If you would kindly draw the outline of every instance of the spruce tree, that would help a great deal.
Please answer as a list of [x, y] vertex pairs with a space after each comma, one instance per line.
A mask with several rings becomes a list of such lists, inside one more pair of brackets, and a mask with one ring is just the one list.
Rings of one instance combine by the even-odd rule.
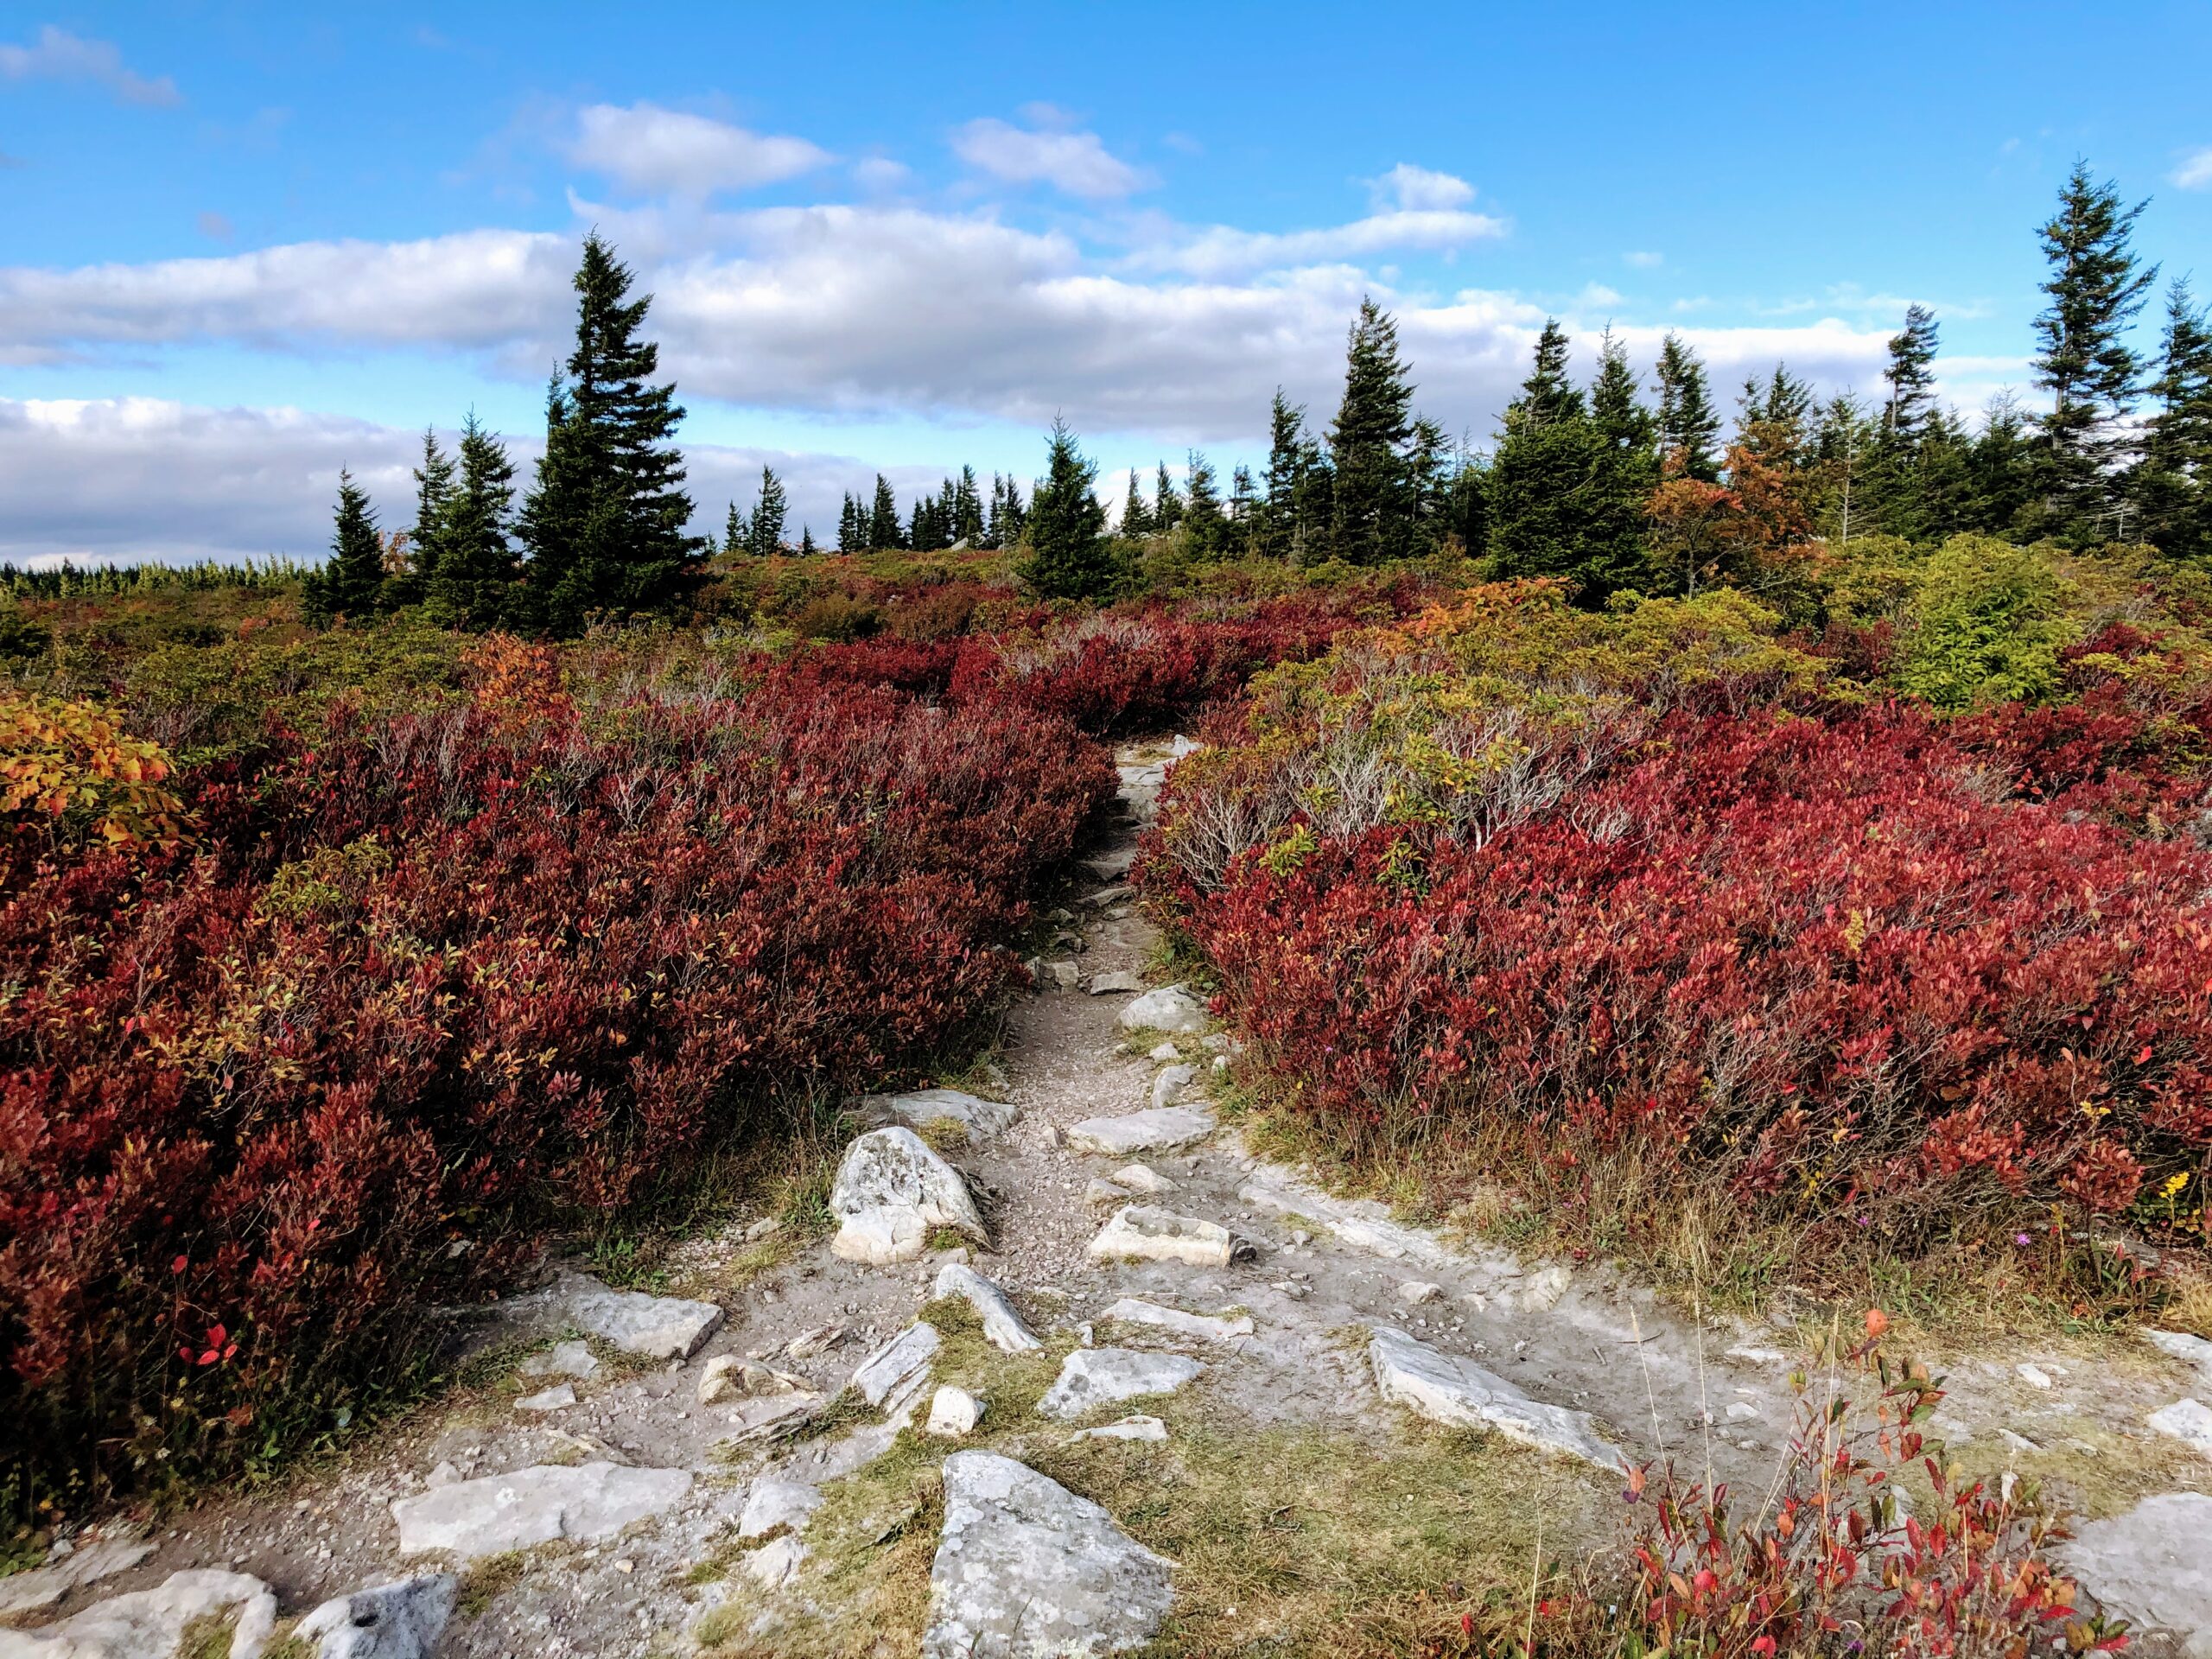
[[1184, 505], [1163, 462], [1157, 463], [1154, 505], [1151, 516], [1154, 528], [1161, 534], [1173, 531], [1182, 519]]
[[1036, 487], [1027, 514], [1027, 540], [1031, 552], [1020, 572], [1039, 594], [1050, 598], [1089, 598], [1104, 595], [1114, 588], [1120, 574], [1112, 544], [1105, 537], [1106, 516], [1094, 493], [1095, 468], [1078, 451], [1074, 435], [1064, 421], [1056, 420], [1049, 436], [1046, 474]]
[[798, 551], [800, 556], [810, 557], [817, 555], [820, 550], [811, 535], [810, 525], [803, 524], [801, 540]]
[[2085, 162], [2077, 160], [2060, 195], [2059, 208], [2038, 232], [2050, 269], [2042, 287], [2049, 303], [2034, 321], [2038, 348], [2033, 361], [2037, 385], [2050, 392], [2053, 405], [2043, 423], [2045, 511], [2050, 529], [2079, 541], [2113, 533], [2114, 472], [2131, 440], [2126, 423], [2139, 396], [2139, 365], [2126, 335], [2158, 273], [2140, 265], [2132, 248], [2133, 226], [2145, 203], [2124, 207], [2114, 183], [2095, 183]]
[[728, 503], [723, 541], [724, 550], [733, 556], [751, 551], [751, 535], [745, 516], [733, 499]]
[[1302, 568], [1324, 563], [1332, 556], [1334, 471], [1319, 442], [1309, 438], [1302, 442], [1293, 498], [1292, 562]]
[[1400, 356], [1395, 319], [1365, 298], [1348, 337], [1345, 391], [1329, 438], [1334, 475], [1331, 536], [1332, 556], [1355, 564], [1370, 564], [1404, 556], [1409, 550], [1413, 504], [1406, 449], [1412, 435], [1410, 408], [1413, 391], [1406, 365]]
[[1279, 386], [1274, 392], [1270, 412], [1270, 444], [1263, 505], [1256, 539], [1259, 550], [1268, 556], [1287, 560], [1293, 556], [1295, 529], [1294, 505], [1306, 448], [1303, 427], [1305, 408], [1289, 404]]
[[1888, 357], [1883, 377], [1890, 388], [1884, 414], [1884, 432], [1909, 448], [1916, 443], [1933, 402], [1934, 364], [1937, 353], [1939, 332], [1934, 312], [1915, 302], [1908, 306], [1904, 329], [1887, 341]]
[[1649, 417], [1636, 399], [1634, 378], [1617, 342], [1606, 335], [1590, 404], [1564, 379], [1567, 340], [1555, 325], [1548, 325], [1536, 344], [1531, 372], [1507, 413], [1489, 476], [1489, 550], [1500, 576], [1556, 576], [1566, 581], [1580, 603], [1596, 604], [1643, 578], [1645, 553], [1643, 508], [1658, 479]]
[[522, 536], [531, 554], [531, 601], [540, 625], [562, 634], [575, 632], [593, 613], [627, 613], [664, 607], [681, 596], [696, 575], [702, 543], [686, 531], [692, 504], [681, 487], [686, 473], [672, 437], [685, 411], [674, 403], [674, 385], [650, 384], [658, 369], [658, 346], [639, 337], [652, 299], [627, 299], [633, 276], [595, 232], [587, 238], [574, 285], [580, 299], [575, 347], [549, 391], [547, 442], [522, 519]]
[[1714, 448], [1720, 422], [1712, 405], [1705, 370], [1695, 353], [1670, 331], [1663, 341], [1655, 372], [1659, 387], [1658, 436], [1663, 469], [1671, 476], [1686, 476], [1710, 482], [1719, 478]]
[[1531, 373], [1523, 385], [1518, 404], [1522, 422], [1539, 427], [1582, 415], [1583, 396], [1568, 378], [1569, 339], [1556, 320], [1548, 318], [1535, 348], [1535, 360]]
[[963, 466], [956, 489], [954, 500], [952, 532], [956, 542], [963, 542], [971, 547], [982, 545], [986, 530], [984, 512], [976, 473], [972, 466]]
[[771, 557], [781, 551], [788, 510], [788, 498], [784, 486], [769, 465], [763, 465], [758, 502], [752, 517], [747, 537], [748, 551], [760, 557]]
[[876, 478], [868, 528], [868, 546], [873, 551], [899, 550], [904, 544], [895, 495], [887, 479], [880, 473]]
[[408, 535], [410, 554], [405, 569], [391, 576], [386, 582], [385, 603], [388, 607], [422, 602], [437, 562], [439, 531], [453, 483], [454, 462], [439, 444], [434, 429], [425, 429], [422, 464], [412, 473], [417, 485], [417, 504], [415, 522]]
[[1964, 529], [2016, 539], [2025, 539], [2024, 522], [2033, 516], [2037, 498], [2040, 461], [2037, 440], [2013, 392], [2004, 391], [1993, 395], [1986, 409], [1981, 429], [1967, 449], [1966, 502], [1962, 515]]
[[1183, 517], [1192, 556], [1203, 560], [1218, 559], [1225, 551], [1230, 525], [1223, 509], [1214, 468], [1203, 454], [1193, 448], [1187, 453], [1186, 487], [1187, 505]]
[[2186, 279], [2177, 279], [2170, 285], [2155, 375], [2147, 389], [2156, 406], [2145, 426], [2143, 458], [2132, 486], [2139, 528], [2130, 530], [2133, 538], [2150, 543], [2171, 557], [2201, 561], [2212, 557], [2212, 330], [2205, 308], [2196, 303]]
[[472, 410], [465, 423], [460, 447], [460, 480], [449, 500], [442, 534], [442, 554], [426, 599], [426, 615], [442, 626], [481, 631], [510, 620], [515, 601], [516, 563], [509, 534], [514, 490], [514, 468], [501, 442], [482, 428]]
[[1231, 489], [1226, 510], [1230, 524], [1229, 550], [1240, 556], [1250, 551], [1260, 524], [1261, 504], [1253, 475], [1249, 466], [1241, 462], [1233, 468]]
[[321, 569], [313, 573], [304, 589], [306, 608], [313, 620], [324, 624], [339, 618], [361, 623], [375, 616], [384, 586], [383, 546], [367, 496], [353, 480], [349, 470], [341, 470], [331, 556]]
[[1117, 532], [1122, 537], [1135, 538], [1150, 535], [1153, 527], [1150, 511], [1141, 490], [1137, 468], [1133, 467], [1129, 470], [1128, 488], [1121, 514]]

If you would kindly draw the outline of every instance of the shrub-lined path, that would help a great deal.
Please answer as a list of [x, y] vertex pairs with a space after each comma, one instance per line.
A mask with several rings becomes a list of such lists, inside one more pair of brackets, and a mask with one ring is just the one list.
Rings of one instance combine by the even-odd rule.
[[[1120, 880], [1170, 752], [1126, 751], [1116, 823], [1042, 960], [1041, 990], [1014, 1010], [987, 1101], [969, 1141], [932, 1097], [869, 1103], [882, 1124], [847, 1169], [890, 1148], [912, 1166], [864, 1197], [956, 1170], [988, 1236], [973, 1244], [933, 1214], [920, 1255], [880, 1266], [841, 1259], [828, 1239], [792, 1247], [760, 1220], [685, 1248], [661, 1299], [604, 1297], [574, 1278], [513, 1300], [485, 1332], [498, 1374], [276, 1490], [206, 1502], [152, 1533], [120, 1522], [0, 1587], [0, 1656], [168, 1654], [182, 1629], [194, 1652], [480, 1656], [747, 1653], [1020, 1654], [1151, 1643], [1155, 1652], [1387, 1651], [1516, 1604], [1536, 1558], [1573, 1562], [1614, 1535], [1619, 1465], [1665, 1458], [1755, 1494], [1770, 1484], [1792, 1431], [1795, 1371], [1827, 1386], [1803, 1332], [1686, 1319], [1609, 1274], [1443, 1240], [1250, 1157], [1209, 1103], [1229, 1049], [1192, 1001], [1143, 982], [1157, 941]], [[1950, 1356], [1938, 1430], [1968, 1467], [2044, 1475], [2089, 1516], [2076, 1557], [2084, 1582], [2127, 1615], [2212, 1627], [2212, 1345], [2177, 1342]], [[373, 1586], [416, 1582], [318, 1613], [283, 1647], [282, 1620]]]

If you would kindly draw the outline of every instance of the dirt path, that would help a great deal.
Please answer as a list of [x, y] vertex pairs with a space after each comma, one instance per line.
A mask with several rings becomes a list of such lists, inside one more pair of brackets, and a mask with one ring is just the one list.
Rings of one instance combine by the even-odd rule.
[[[1449, 1245], [1249, 1158], [1230, 1131], [1122, 1158], [1081, 1151], [1068, 1138], [1082, 1122], [1146, 1109], [1171, 1065], [1195, 1072], [1173, 1104], [1204, 1108], [1228, 1045], [1209, 1031], [1131, 1033], [1121, 1021], [1132, 995], [1065, 987], [1027, 998], [1012, 1016], [1000, 1058], [1012, 1127], [952, 1158], [986, 1201], [993, 1242], [971, 1264], [999, 1284], [1047, 1347], [1024, 1371], [971, 1360], [994, 1448], [1073, 1471], [1133, 1529], [1188, 1554], [1164, 1646], [1268, 1636], [1296, 1651], [1348, 1589], [1314, 1586], [1355, 1560], [1381, 1599], [1435, 1571], [1440, 1585], [1526, 1555], [1541, 1525], [1554, 1557], [1592, 1541], [1617, 1482], [1595, 1470], [1487, 1440], [1426, 1438], [1377, 1393], [1367, 1332], [1392, 1325], [1445, 1356], [1478, 1363], [1540, 1404], [1581, 1412], [1634, 1463], [1671, 1455], [1745, 1490], [1765, 1486], [1787, 1442], [1804, 1347], [1796, 1330], [1689, 1323], [1615, 1275]], [[147, 1558], [25, 1616], [47, 1621], [194, 1568], [225, 1568], [266, 1581], [286, 1612], [443, 1561], [462, 1573], [461, 1604], [435, 1650], [442, 1656], [676, 1654], [692, 1650], [700, 1619], [740, 1651], [912, 1651], [916, 1544], [897, 1544], [899, 1528], [807, 1522], [811, 1504], [867, 1518], [872, 1468], [927, 1455], [859, 1411], [795, 1444], [775, 1436], [842, 1391], [861, 1359], [916, 1320], [950, 1252], [889, 1267], [856, 1266], [812, 1243], [755, 1278], [741, 1270], [766, 1244], [739, 1229], [690, 1250], [677, 1289], [723, 1308], [721, 1328], [688, 1359], [640, 1363], [601, 1349], [592, 1376], [507, 1377], [416, 1418], [280, 1494], [204, 1504], [154, 1535]], [[2146, 1427], [2147, 1414], [2212, 1386], [2183, 1357], [2106, 1347], [1960, 1357], [1940, 1426], [1974, 1466], [2048, 1475], [2090, 1515], [2119, 1515], [2147, 1494], [2212, 1491], [2212, 1459]], [[571, 1498], [556, 1541], [474, 1554], [403, 1557], [392, 1503], [551, 1468], [593, 1471], [680, 1471], [682, 1494], [634, 1521], [594, 1514], [606, 1492]], [[1204, 1371], [1157, 1409], [1170, 1437], [1148, 1463], [1119, 1445], [1096, 1454], [1014, 1403], [1039, 1389], [1065, 1352], [1105, 1340], [1199, 1359]], [[1100, 853], [1098, 890], [1074, 895], [1060, 950], [1083, 981], [1145, 972], [1158, 942], [1118, 882], [1164, 751], [1126, 753], [1123, 812]], [[1088, 1201], [1090, 1185], [1137, 1159], [1173, 1188], [1132, 1199], [1223, 1225], [1243, 1243], [1227, 1265], [1090, 1262], [1085, 1251], [1118, 1204]], [[1335, 1495], [1337, 1530], [1318, 1518], [1286, 1542], [1273, 1539], [1203, 1471], [1243, 1440], [1259, 1459], [1240, 1482], [1256, 1492], [1292, 1479]], [[1252, 1324], [1225, 1342], [1111, 1319], [1107, 1310], [1124, 1297]], [[701, 1402], [701, 1378], [723, 1357], [778, 1370], [806, 1388]], [[1430, 1483], [1395, 1501], [1430, 1518], [1397, 1543], [1363, 1484]], [[880, 1627], [860, 1634], [840, 1600], [867, 1594]], [[747, 1510], [778, 1551], [732, 1547]], [[575, 1398], [539, 1412], [514, 1403], [565, 1383]], [[54, 1649], [0, 1631], [0, 1657]], [[783, 1531], [760, 1505], [797, 1503]], [[1425, 1553], [1394, 1578], [1391, 1549]]]

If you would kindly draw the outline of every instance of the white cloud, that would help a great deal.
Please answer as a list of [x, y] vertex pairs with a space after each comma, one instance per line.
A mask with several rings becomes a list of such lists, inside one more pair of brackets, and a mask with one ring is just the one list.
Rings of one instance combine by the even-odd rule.
[[582, 110], [567, 152], [570, 159], [640, 193], [702, 197], [718, 191], [747, 189], [792, 178], [827, 164], [833, 158], [812, 143], [794, 137], [760, 135], [725, 122], [642, 102], [628, 106], [598, 104]]
[[1133, 269], [1172, 271], [1207, 277], [1358, 258], [1386, 251], [1442, 251], [1505, 236], [1509, 229], [1504, 222], [1487, 215], [1449, 209], [1382, 211], [1342, 226], [1287, 232], [1253, 232], [1217, 226], [1179, 237], [1171, 236], [1128, 257]]
[[[1061, 130], [1041, 125], [1021, 129], [994, 118], [968, 122], [952, 135], [951, 148], [963, 161], [1000, 181], [1021, 184], [1046, 182], [1071, 195], [1094, 200], [1125, 197], [1146, 187], [1151, 181], [1145, 174], [1110, 154], [1095, 132]], [[1033, 105], [1024, 112], [1033, 118], [1057, 118], [1060, 112]]]
[[1377, 178], [1368, 181], [1377, 208], [1389, 206], [1414, 212], [1458, 209], [1473, 200], [1476, 191], [1471, 184], [1454, 175], [1402, 162]]
[[2196, 149], [2184, 155], [2170, 177], [2177, 188], [2187, 189], [2212, 188], [2212, 145]]
[[0, 44], [0, 80], [16, 81], [41, 79], [88, 81], [105, 88], [121, 102], [149, 107], [175, 107], [184, 101], [171, 77], [148, 79], [125, 67], [118, 49], [111, 42], [85, 39], [50, 24], [42, 28], [27, 45]]
[[874, 192], [886, 192], [897, 189], [908, 180], [911, 169], [903, 163], [887, 157], [868, 156], [855, 162], [851, 169], [855, 181], [864, 188]]
[[1659, 268], [1664, 262], [1664, 256], [1662, 252], [1649, 251], [1630, 251], [1623, 255], [1624, 262], [1632, 268], [1645, 270]]

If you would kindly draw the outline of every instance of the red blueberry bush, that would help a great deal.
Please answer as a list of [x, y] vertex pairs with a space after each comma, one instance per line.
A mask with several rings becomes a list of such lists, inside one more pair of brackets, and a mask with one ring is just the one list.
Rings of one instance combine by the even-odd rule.
[[[1219, 974], [1221, 1006], [1294, 1108], [1351, 1145], [1480, 1125], [1533, 1130], [1570, 1162], [1575, 1147], [1633, 1146], [1808, 1235], [1876, 1226], [1884, 1238], [1947, 1224], [1937, 1196], [1990, 1195], [2114, 1213], [2156, 1184], [2201, 1205], [2212, 1140], [2212, 860], [2187, 836], [2141, 833], [2139, 799], [2175, 816], [2203, 786], [2170, 744], [2165, 779], [2094, 731], [2095, 710], [2024, 712], [1956, 728], [1910, 706], [1858, 696], [1759, 633], [1745, 601], [1653, 602], [1610, 619], [1570, 616], [1542, 593], [1516, 589], [1411, 629], [1342, 643], [1329, 661], [1262, 681], [1239, 745], [1179, 767], [1143, 879]], [[2069, 753], [2069, 721], [2094, 753], [2066, 773], [2018, 757]]]
[[182, 848], [57, 848], [43, 832], [0, 842], [0, 1403], [9, 1465], [40, 1492], [143, 1478], [149, 1464], [211, 1469], [323, 1430], [411, 1352], [422, 1306], [486, 1285], [550, 1227], [636, 1202], [700, 1149], [765, 1129], [778, 1102], [844, 1094], [928, 1064], [1019, 974], [1009, 951], [1037, 880], [1067, 855], [1114, 779], [1104, 756], [1060, 719], [1004, 702], [940, 709], [887, 688], [759, 683], [744, 695], [572, 701], [550, 653], [495, 642], [475, 660], [467, 700], [373, 721], [338, 709], [314, 741], [289, 734], [183, 781], [194, 833]]

